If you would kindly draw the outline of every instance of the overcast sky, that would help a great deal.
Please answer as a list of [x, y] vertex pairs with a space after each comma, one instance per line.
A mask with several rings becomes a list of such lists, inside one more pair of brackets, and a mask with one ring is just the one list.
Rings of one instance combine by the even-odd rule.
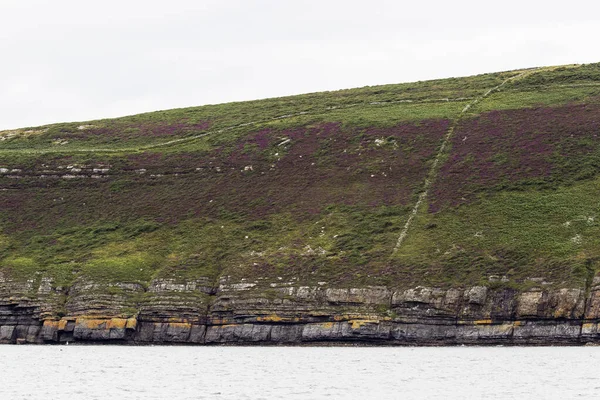
[[600, 61], [600, 1], [516, 1], [486, 2], [478, 0], [433, 1], [339, 0], [160, 0], [105, 0], [92, 2], [77, 0], [0, 0], [0, 129], [119, 116], [164, 109], [364, 86], [458, 76], [536, 66]]

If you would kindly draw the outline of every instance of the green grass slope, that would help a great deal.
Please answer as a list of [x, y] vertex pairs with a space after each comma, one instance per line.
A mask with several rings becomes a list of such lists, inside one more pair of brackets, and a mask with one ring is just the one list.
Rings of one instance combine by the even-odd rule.
[[0, 132], [0, 273], [13, 279], [38, 281], [50, 276], [56, 286], [67, 287], [79, 277], [104, 282], [138, 282], [144, 285], [157, 278], [184, 280], [206, 277], [216, 282], [225, 275], [237, 279], [293, 279], [309, 285], [324, 281], [340, 286], [383, 285], [402, 288], [416, 285], [461, 286], [477, 284], [528, 287], [542, 280], [561, 287], [580, 286], [600, 267], [600, 63], [514, 71], [459, 78], [374, 87], [155, 112], [116, 119], [52, 125]]

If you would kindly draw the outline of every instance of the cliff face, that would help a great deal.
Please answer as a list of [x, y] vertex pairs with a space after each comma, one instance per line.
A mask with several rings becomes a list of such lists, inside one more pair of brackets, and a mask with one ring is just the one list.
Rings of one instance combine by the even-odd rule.
[[379, 344], [580, 344], [599, 341], [600, 287], [600, 64], [530, 69], [435, 81], [373, 87], [151, 113], [115, 119], [0, 131], [0, 343], [296, 343], [355, 342]]
[[[422, 287], [400, 290], [383, 287], [333, 288], [324, 282], [316, 286], [300, 286], [293, 282], [267, 282], [263, 280], [238, 282], [223, 279], [218, 287], [207, 286], [205, 282], [174, 282], [166, 280], [154, 281], [147, 289], [134, 285], [119, 285], [113, 289], [121, 293], [108, 296], [93, 294], [94, 285], [83, 283], [75, 285], [64, 308], [66, 314], [60, 318], [51, 317], [54, 307], [59, 307], [54, 298], [62, 296], [42, 285], [36, 288], [3, 280], [0, 293], [0, 343], [52, 343], [85, 342], [137, 344], [287, 344], [341, 342], [411, 345], [484, 344], [583, 344], [600, 342], [600, 277], [595, 277], [591, 288], [537, 289], [520, 292], [513, 289], [493, 289], [483, 286], [445, 289]], [[123, 309], [131, 305], [136, 301], [140, 311], [130, 317], [123, 317]]]

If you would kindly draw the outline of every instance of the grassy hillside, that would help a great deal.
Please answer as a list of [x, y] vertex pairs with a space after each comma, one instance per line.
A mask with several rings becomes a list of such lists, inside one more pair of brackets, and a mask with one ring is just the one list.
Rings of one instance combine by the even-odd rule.
[[397, 288], [417, 285], [460, 286], [477, 284], [528, 287], [542, 280], [560, 286], [581, 286], [600, 265], [600, 63], [516, 71], [416, 83], [370, 87], [281, 98], [155, 112], [116, 119], [52, 125], [0, 132], [0, 272], [16, 280], [38, 280], [52, 276], [55, 285], [67, 287], [80, 276], [102, 282], [138, 282], [146, 285], [158, 276], [179, 279], [206, 277], [216, 282], [222, 276], [251, 279], [292, 279], [309, 284], [326, 281], [340, 286], [383, 284]]

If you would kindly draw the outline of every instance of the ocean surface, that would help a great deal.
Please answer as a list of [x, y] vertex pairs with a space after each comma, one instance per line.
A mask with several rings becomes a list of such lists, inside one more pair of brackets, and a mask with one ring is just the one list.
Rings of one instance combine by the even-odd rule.
[[34, 346], [2, 345], [0, 349], [0, 399], [282, 399], [543, 399], [600, 398], [600, 347], [595, 347], [452, 347], [430, 348], [356, 347], [218, 347]]

